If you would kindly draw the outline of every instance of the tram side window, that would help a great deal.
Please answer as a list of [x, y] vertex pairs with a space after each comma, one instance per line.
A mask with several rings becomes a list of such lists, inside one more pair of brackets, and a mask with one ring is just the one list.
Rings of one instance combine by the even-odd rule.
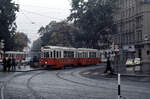
[[71, 53], [68, 51], [67, 50], [67, 54], [68, 56], [66, 57], [70, 58], [71, 57]]
[[84, 52], [82, 52], [82, 58], [84, 58]]
[[88, 58], [88, 52], [84, 53], [87, 55], [84, 57]]
[[51, 50], [50, 54], [51, 52], [50, 57], [53, 58], [53, 52]]
[[93, 57], [96, 58], [96, 52], [93, 52]]
[[74, 58], [74, 52], [73, 51], [69, 51], [69, 58]]
[[75, 58], [79, 57], [77, 56], [77, 52], [75, 52]]
[[82, 53], [78, 53], [78, 57], [81, 58], [82, 58]]
[[67, 56], [67, 52], [65, 50], [63, 56], [64, 54], [64, 58], [68, 57]]
[[54, 57], [55, 59], [56, 57], [56, 51], [53, 51]]
[[61, 58], [61, 52], [60, 51], [56, 52], [58, 53], [58, 58]]
[[49, 58], [49, 52], [44, 52], [44, 56], [45, 58]]
[[61, 55], [59, 50], [58, 53], [58, 58], [61, 58]]
[[81, 53], [84, 55], [81, 57], [86, 58], [88, 57], [88, 53], [86, 52]]
[[90, 58], [96, 58], [96, 52], [90, 52], [89, 54]]
[[89, 52], [89, 56], [91, 59], [92, 55], [92, 52]]
[[56, 58], [59, 58], [59, 52], [57, 50]]
[[64, 51], [64, 58], [74, 58], [74, 52], [72, 51]]
[[74, 52], [72, 50], [70, 53], [70, 58], [74, 58]]

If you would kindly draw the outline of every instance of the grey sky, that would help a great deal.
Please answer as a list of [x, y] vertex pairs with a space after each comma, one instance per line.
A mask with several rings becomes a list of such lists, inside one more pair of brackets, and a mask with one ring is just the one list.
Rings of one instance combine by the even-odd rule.
[[18, 31], [26, 33], [30, 39], [32, 41], [38, 38], [37, 32], [40, 27], [43, 26], [47, 25], [49, 22], [53, 20], [60, 21], [64, 19], [66, 19], [67, 15], [68, 17], [70, 13], [70, 11], [69, 9], [71, 8], [69, 0], [15, 0], [16, 3], [20, 4], [20, 11], [21, 12], [17, 13], [17, 18], [16, 20], [18, 28], [17, 29]]

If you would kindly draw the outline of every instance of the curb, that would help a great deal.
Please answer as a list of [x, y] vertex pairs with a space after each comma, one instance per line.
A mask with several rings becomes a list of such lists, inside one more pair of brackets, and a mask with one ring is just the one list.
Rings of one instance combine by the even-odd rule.
[[[140, 74], [142, 75], [138, 74], [126, 74], [120, 73], [120, 76], [124, 76], [133, 77], [150, 77], [150, 75], [148, 74]], [[92, 72], [93, 69], [89, 69], [88, 72]], [[111, 75], [118, 75], [118, 73], [114, 73]], [[84, 72], [84, 71], [83, 70], [83, 72]]]
[[[45, 69], [35, 69], [31, 70], [27, 70], [23, 71], [23, 70], [11, 71], [9, 72], [29, 72], [42, 70], [47, 70]], [[2, 71], [0, 71], [0, 72], [4, 72]]]
[[[15, 72], [29, 72], [42, 70], [47, 70], [45, 69], [32, 69], [34, 70], [29, 70], [23, 71], [19, 70], [21, 71], [17, 70], [19, 71], [14, 71]], [[12, 71], [12, 72], [13, 72], [13, 71]]]

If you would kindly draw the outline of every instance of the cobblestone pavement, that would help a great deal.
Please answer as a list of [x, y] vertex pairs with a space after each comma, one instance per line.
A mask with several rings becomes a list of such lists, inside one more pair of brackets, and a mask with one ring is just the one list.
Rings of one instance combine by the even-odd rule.
[[[0, 79], [1, 93], [1, 99], [117, 99], [117, 80], [113, 77], [103, 77], [98, 79], [94, 79], [89, 77], [85, 77], [86, 73], [85, 71], [92, 70], [94, 70], [98, 68], [102, 68], [102, 66], [92, 66], [88, 67], [70, 68], [67, 69], [61, 70], [43, 70], [28, 72], [15, 72], [4, 74], [0, 73], [2, 74]], [[149, 96], [150, 98], [150, 83], [144, 82], [137, 82], [129, 80], [124, 80], [124, 82], [122, 82], [121, 91], [122, 96], [127, 98], [125, 99], [148, 99]], [[98, 75], [95, 71], [94, 75]]]

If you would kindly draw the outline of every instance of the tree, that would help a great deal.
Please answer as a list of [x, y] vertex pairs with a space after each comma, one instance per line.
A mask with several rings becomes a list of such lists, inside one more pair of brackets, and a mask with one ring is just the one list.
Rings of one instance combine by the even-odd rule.
[[41, 39], [39, 38], [33, 42], [31, 49], [31, 51], [38, 52], [40, 51], [41, 47]]
[[72, 7], [70, 16], [68, 18], [69, 21], [73, 21], [76, 26], [80, 29], [80, 34], [79, 32], [78, 37], [76, 37], [84, 47], [96, 48], [100, 48], [100, 43], [110, 43], [110, 35], [115, 32], [115, 26], [113, 20], [113, 12], [114, 8], [115, 8], [113, 4], [114, 4], [114, 0], [87, 0], [89, 1], [81, 0], [72, 0]]
[[16, 51], [24, 51], [22, 50], [26, 47], [28, 47], [28, 43], [30, 43], [30, 41], [26, 34], [25, 33], [21, 33], [17, 32], [18, 33], [14, 34], [13, 38], [14, 40], [14, 44], [12, 45], [14, 45], [12, 49]]
[[39, 30], [39, 32], [41, 36], [42, 43], [43, 47], [45, 45], [53, 45], [57, 46], [55, 45], [68, 46], [75, 46], [75, 40], [74, 42], [75, 35], [73, 35], [79, 31], [73, 26], [75, 25], [71, 24], [70, 24], [65, 21], [57, 22], [51, 21], [53, 22], [49, 22], [51, 23], [45, 26], [47, 27], [41, 27]]
[[19, 7], [18, 5], [13, 2], [11, 1], [13, 0], [0, 0], [0, 39], [1, 39], [5, 40], [5, 46], [6, 44], [5, 49], [6, 50], [11, 50], [11, 49], [13, 46], [12, 41], [13, 43], [13, 39], [12, 38], [14, 34], [16, 29], [16, 25], [15, 21], [16, 17], [16, 12], [18, 11]]

